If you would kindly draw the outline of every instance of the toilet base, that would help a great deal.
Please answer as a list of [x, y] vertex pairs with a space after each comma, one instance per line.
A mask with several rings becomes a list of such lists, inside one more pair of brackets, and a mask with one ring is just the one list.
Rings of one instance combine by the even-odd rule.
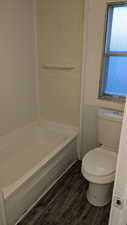
[[95, 206], [100, 207], [107, 205], [111, 200], [112, 196], [113, 183], [103, 184], [99, 184], [91, 183], [90, 181], [89, 186], [87, 192], [87, 199], [91, 204]]

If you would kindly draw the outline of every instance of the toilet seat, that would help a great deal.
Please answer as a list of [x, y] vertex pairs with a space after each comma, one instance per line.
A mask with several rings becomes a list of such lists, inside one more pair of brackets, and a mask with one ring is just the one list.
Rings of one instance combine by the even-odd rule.
[[117, 154], [114, 152], [108, 150], [108, 149], [101, 147], [90, 151], [85, 155], [82, 161], [82, 173], [85, 178], [89, 181], [95, 183], [104, 184], [109, 183], [113, 181], [115, 176], [115, 170], [116, 166]]

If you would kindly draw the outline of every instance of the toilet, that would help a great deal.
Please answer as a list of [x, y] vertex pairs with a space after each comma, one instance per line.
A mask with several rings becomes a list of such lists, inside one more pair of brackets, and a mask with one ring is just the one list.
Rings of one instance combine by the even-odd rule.
[[93, 205], [99, 207], [105, 206], [107, 204], [111, 201], [113, 185], [113, 183], [115, 176], [116, 165], [117, 155], [119, 143], [121, 128], [123, 115], [119, 112], [109, 111], [110, 110], [99, 109], [97, 115], [97, 129], [98, 147], [89, 151], [83, 158], [82, 161], [81, 172], [85, 179], [89, 181], [89, 186], [87, 192], [87, 200]]

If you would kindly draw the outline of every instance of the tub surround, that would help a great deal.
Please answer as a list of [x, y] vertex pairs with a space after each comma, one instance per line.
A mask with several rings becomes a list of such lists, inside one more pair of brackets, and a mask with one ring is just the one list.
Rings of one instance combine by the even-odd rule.
[[39, 65], [40, 102], [40, 108], [42, 117], [47, 120], [69, 125], [79, 126], [80, 108], [80, 85], [82, 53], [82, 41], [83, 19], [84, 0], [68, 0], [70, 1], [56, 0], [52, 1], [48, 0], [37, 0], [37, 17], [38, 39]]

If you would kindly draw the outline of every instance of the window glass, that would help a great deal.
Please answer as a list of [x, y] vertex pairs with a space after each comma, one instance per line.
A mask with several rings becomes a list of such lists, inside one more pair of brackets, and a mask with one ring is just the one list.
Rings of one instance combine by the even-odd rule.
[[101, 85], [101, 96], [114, 96], [123, 97], [127, 96], [127, 4], [125, 5], [112, 5], [108, 6], [108, 16], [107, 21], [106, 38], [105, 45], [104, 60], [103, 77]]
[[117, 95], [122, 96], [126, 96], [127, 94], [127, 57], [118, 57], [110, 56], [107, 63], [108, 64], [107, 77], [106, 83], [105, 86], [105, 94]]
[[122, 6], [118, 7], [114, 7], [113, 10], [112, 24], [111, 29], [111, 34], [110, 45], [110, 49], [109, 47], [110, 52], [127, 52], [127, 6]]

